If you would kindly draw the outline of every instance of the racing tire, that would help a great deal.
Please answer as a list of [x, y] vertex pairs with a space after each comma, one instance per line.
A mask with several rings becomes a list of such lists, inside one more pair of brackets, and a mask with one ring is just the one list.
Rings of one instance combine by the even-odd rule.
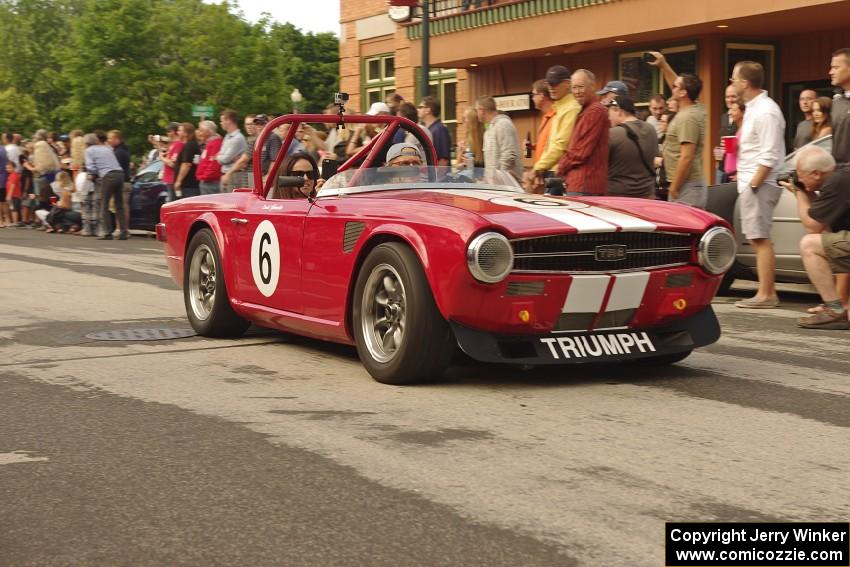
[[352, 314], [353, 328], [357, 352], [364, 366], [376, 381], [392, 385], [405, 385], [432, 380], [442, 375], [450, 362], [457, 345], [449, 326], [438, 310], [421, 264], [416, 254], [408, 246], [393, 242], [378, 245], [366, 258], [358, 274], [353, 297]]
[[683, 360], [689, 356], [692, 352], [692, 350], [685, 350], [687, 351], [656, 356], [638, 359], [634, 361], [640, 365], [649, 366], [665, 366], [674, 364]]
[[187, 249], [184, 273], [184, 302], [188, 318], [192, 327], [199, 335], [209, 337], [239, 337], [250, 327], [250, 322], [237, 315], [232, 309], [227, 291], [219, 249], [215, 237], [210, 229], [202, 229], [193, 236]]

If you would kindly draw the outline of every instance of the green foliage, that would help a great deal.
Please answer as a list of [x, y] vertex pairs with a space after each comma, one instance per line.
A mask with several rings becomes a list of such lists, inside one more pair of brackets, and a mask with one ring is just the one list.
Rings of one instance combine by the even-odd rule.
[[0, 124], [10, 131], [33, 131], [40, 126], [41, 120], [38, 114], [36, 103], [32, 96], [18, 91], [13, 87], [11, 87], [0, 91]]
[[297, 87], [304, 97], [299, 110], [320, 112], [331, 100], [339, 82], [338, 41], [332, 34], [303, 33], [292, 25], [263, 21], [252, 24], [230, 11], [228, 4], [206, 4], [199, 0], [0, 0], [0, 51], [8, 55], [0, 60], [0, 130], [13, 129], [28, 135], [38, 126], [64, 131], [120, 128], [135, 154], [145, 152], [145, 134], [160, 132], [169, 121], [198, 121], [190, 115], [192, 104], [210, 104], [218, 111], [231, 107], [241, 114], [256, 113], [280, 114], [291, 110], [290, 93]]

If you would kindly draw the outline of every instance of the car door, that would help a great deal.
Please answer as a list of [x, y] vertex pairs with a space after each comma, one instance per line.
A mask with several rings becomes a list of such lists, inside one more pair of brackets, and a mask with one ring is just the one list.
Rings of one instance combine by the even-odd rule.
[[128, 199], [129, 207], [130, 228], [153, 231], [159, 220], [159, 210], [165, 199], [165, 185], [160, 178], [163, 165], [162, 161], [155, 161], [144, 168], [133, 178]]
[[[773, 224], [771, 232], [771, 239], [773, 243], [776, 256], [776, 266], [777, 274], [783, 278], [807, 280], [806, 274], [799, 251], [799, 245], [805, 231], [798, 214], [796, 197], [788, 191], [783, 191], [773, 213]], [[734, 227], [739, 239], [738, 243], [739, 247], [738, 259], [742, 264], [755, 268], [755, 255], [751, 245], [741, 232], [740, 219], [740, 203], [736, 203]], [[795, 168], [797, 154], [801, 148], [786, 156], [781, 172], [788, 173]], [[827, 136], [806, 144], [820, 147], [831, 152], [832, 142], [832, 136]]]
[[236, 271], [234, 280], [237, 286], [235, 297], [242, 302], [283, 311], [300, 313], [304, 310], [301, 295], [301, 254], [303, 242], [303, 230], [305, 218], [311, 206], [310, 202], [304, 199], [268, 199], [252, 194], [246, 201], [242, 209], [234, 213], [230, 221], [236, 253], [235, 261]]
[[[776, 268], [778, 272], [791, 272], [806, 273], [799, 252], [800, 241], [806, 232], [799, 218], [796, 197], [788, 191], [784, 190], [774, 211], [771, 236], [776, 254], [777, 262]], [[787, 155], [782, 169], [783, 173], [791, 172], [796, 167], [796, 156], [799, 150]], [[807, 144], [820, 147], [830, 152], [832, 136], [826, 136]]]

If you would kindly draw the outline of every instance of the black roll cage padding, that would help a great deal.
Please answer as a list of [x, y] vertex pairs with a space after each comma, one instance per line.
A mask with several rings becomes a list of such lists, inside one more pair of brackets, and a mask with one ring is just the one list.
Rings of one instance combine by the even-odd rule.
[[[291, 144], [299, 125], [303, 123], [348, 124], [386, 124], [387, 128], [342, 163], [338, 168], [338, 172], [345, 171], [364, 159], [360, 168], [370, 167], [376, 161], [382, 149], [400, 127], [413, 134], [425, 150], [427, 165], [437, 165], [436, 153], [432, 141], [417, 124], [405, 118], [397, 116], [348, 115], [344, 116], [323, 114], [289, 114], [278, 117], [267, 123], [256, 140], [253, 151], [254, 193], [264, 197], [275, 183], [276, 174]], [[264, 183], [261, 162], [262, 150], [272, 132], [283, 124], [291, 125], [280, 151], [270, 168]]]

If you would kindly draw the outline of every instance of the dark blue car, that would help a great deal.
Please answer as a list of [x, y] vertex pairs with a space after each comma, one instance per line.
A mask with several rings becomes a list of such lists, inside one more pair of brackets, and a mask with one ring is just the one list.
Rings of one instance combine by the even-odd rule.
[[129, 209], [130, 213], [129, 228], [140, 230], [154, 231], [160, 217], [160, 208], [167, 200], [167, 192], [165, 184], [160, 178], [164, 163], [158, 160], [149, 164], [140, 170], [132, 180], [132, 185], [129, 200]]

